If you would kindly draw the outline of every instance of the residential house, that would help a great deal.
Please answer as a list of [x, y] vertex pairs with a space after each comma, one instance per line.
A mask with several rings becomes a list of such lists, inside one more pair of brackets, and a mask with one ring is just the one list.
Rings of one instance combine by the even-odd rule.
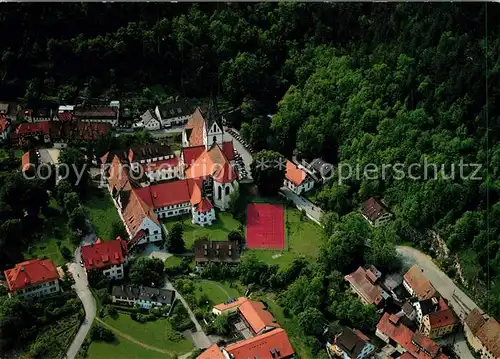
[[266, 332], [280, 327], [276, 320], [272, 315], [266, 308], [262, 302], [247, 300], [241, 304], [238, 308], [238, 312], [242, 321], [250, 330], [253, 335], [256, 336], [260, 335]]
[[328, 341], [326, 346], [329, 356], [336, 356], [345, 359], [362, 359], [371, 357], [375, 350], [375, 346], [370, 343], [370, 339], [360, 331], [356, 329], [352, 330], [350, 328], [346, 328], [336, 335], [331, 343]]
[[60, 277], [57, 269], [51, 259], [35, 259], [16, 264], [14, 268], [5, 271], [5, 276], [9, 289], [9, 297], [16, 296], [20, 296], [24, 298], [36, 298], [54, 294], [60, 291], [59, 282]]
[[169, 104], [156, 106], [154, 112], [157, 118], [161, 123], [161, 127], [168, 127], [182, 125], [186, 124], [190, 117], [193, 112], [187, 101], [179, 101]]
[[215, 211], [214, 207], [208, 198], [204, 197], [201, 202], [193, 206], [192, 213], [192, 223], [197, 224], [203, 227], [206, 225], [211, 226], [213, 222], [215, 222], [216, 218]]
[[422, 333], [426, 336], [434, 339], [443, 337], [452, 333], [458, 328], [459, 321], [452, 310], [448, 308], [449, 309], [440, 310], [436, 312], [430, 313], [423, 317], [421, 328]]
[[13, 121], [17, 120], [17, 117], [20, 111], [21, 111], [21, 107], [15, 102], [2, 101], [1, 103], [0, 101], [0, 114], [9, 120]]
[[424, 300], [429, 299], [438, 295], [436, 290], [428, 279], [424, 276], [423, 271], [416, 263], [404, 274], [403, 279], [403, 285], [410, 295], [415, 296], [420, 300]]
[[401, 322], [401, 318], [394, 314], [384, 313], [376, 328], [376, 335], [386, 343], [392, 345], [400, 354], [407, 353], [405, 356], [412, 359], [447, 359], [448, 357], [442, 353], [439, 345], [429, 338], [420, 333], [416, 333], [414, 332]]
[[161, 122], [157, 117], [154, 110], [150, 109], [149, 109], [140, 116], [139, 120], [135, 122], [132, 126], [132, 128], [137, 129], [146, 129], [152, 131], [161, 129]]
[[372, 304], [378, 307], [382, 307], [384, 304], [386, 299], [390, 297], [390, 296], [378, 283], [381, 277], [381, 273], [373, 265], [366, 268], [360, 267], [354, 272], [344, 277], [345, 280], [349, 282], [352, 291], [357, 294], [363, 303], [367, 305]]
[[138, 305], [142, 308], [149, 309], [156, 307], [160, 307], [167, 306], [172, 308], [175, 300], [175, 291], [171, 290], [140, 286], [120, 285], [122, 286], [113, 286], [111, 295], [113, 304], [114, 303], [129, 305], [134, 306]]
[[87, 245], [81, 247], [81, 255], [84, 266], [87, 273], [91, 271], [101, 271], [106, 278], [118, 280], [124, 278], [124, 265], [127, 261], [126, 257], [128, 249], [126, 241], [118, 237], [114, 240], [105, 242], [99, 239], [93, 244]]
[[195, 261], [197, 266], [203, 265], [209, 263], [238, 263], [240, 260], [240, 245], [235, 241], [222, 241], [202, 240], [198, 240], [194, 243]]
[[51, 141], [50, 134], [50, 126], [49, 122], [45, 121], [44, 122], [34, 123], [20, 123], [15, 130], [15, 134], [18, 144], [21, 145], [27, 141], [31, 141], [48, 143]]
[[24, 119], [29, 122], [45, 122], [54, 120], [57, 113], [57, 107], [54, 105], [46, 105], [48, 106], [39, 107], [31, 109], [26, 109], [24, 112]]
[[74, 106], [74, 113], [75, 117], [84, 122], [90, 122], [107, 123], [114, 127], [118, 125], [119, 118], [120, 112], [120, 105], [119, 101], [111, 101], [108, 106], [98, 105], [91, 105], [83, 104]]
[[310, 190], [314, 187], [314, 180], [311, 175], [306, 172], [301, 166], [294, 163], [286, 159], [286, 169], [284, 182], [284, 186], [288, 188], [298, 195], [299, 195]]
[[240, 341], [222, 348], [220, 348], [215, 344], [210, 347], [197, 357], [197, 359], [246, 359], [250, 358], [267, 359], [287, 359], [294, 358], [295, 354], [285, 330], [281, 328], [276, 329], [255, 337]]
[[311, 161], [308, 167], [311, 171], [312, 170], [316, 177], [320, 178], [324, 181], [328, 179], [332, 178], [333, 172], [333, 165], [324, 161], [322, 158], [316, 158]]
[[241, 305], [242, 304], [248, 300], [246, 297], [241, 297], [237, 298], [233, 298], [223, 303], [215, 305], [212, 310], [213, 315], [229, 315], [236, 314], [238, 313], [238, 309]]
[[498, 321], [476, 308], [475, 307], [467, 316], [464, 323], [464, 330], [466, 338], [470, 346], [476, 351], [477, 351], [482, 359], [496, 359], [500, 358], [500, 325]]
[[386, 206], [382, 202], [375, 198], [371, 197], [366, 201], [363, 204], [361, 212], [363, 216], [371, 225], [376, 227], [384, 224], [391, 220], [393, 216], [388, 210]]
[[7, 140], [10, 136], [12, 126], [11, 125], [11, 120], [10, 120], [6, 117], [4, 115], [0, 114], [0, 142], [3, 142]]
[[416, 320], [419, 326], [422, 324], [422, 320], [424, 316], [426, 316], [431, 313], [435, 312], [439, 310], [439, 301], [438, 297], [432, 297], [432, 298], [416, 301], [412, 304], [415, 309], [416, 316]]

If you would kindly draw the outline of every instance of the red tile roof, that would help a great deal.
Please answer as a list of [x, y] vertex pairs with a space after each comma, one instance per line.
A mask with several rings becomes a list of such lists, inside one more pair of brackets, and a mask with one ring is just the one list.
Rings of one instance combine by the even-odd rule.
[[196, 359], [225, 359], [225, 357], [222, 353], [220, 348], [219, 348], [217, 344], [213, 344], [197, 357]]
[[370, 273], [375, 280], [377, 279], [375, 275], [370, 271], [365, 270], [363, 267], [359, 267], [356, 271], [350, 274], [345, 276], [344, 279], [350, 283], [361, 294], [365, 301], [371, 304], [378, 305], [383, 299], [382, 293], [383, 292], [380, 286], [373, 283], [373, 281], [370, 281]]
[[29, 170], [31, 166], [31, 155], [30, 151], [26, 152], [25, 152], [22, 157], [22, 171], [24, 172]]
[[280, 327], [276, 320], [269, 311], [266, 310], [263, 303], [250, 300], [248, 300], [241, 305], [238, 310], [243, 317], [247, 321], [251, 328], [255, 333], [259, 333], [267, 327], [272, 327], [276, 328]]
[[15, 268], [9, 269], [4, 272], [10, 291], [13, 291], [54, 280], [59, 279], [59, 274], [55, 265], [50, 259], [36, 259], [16, 264]]
[[18, 135], [29, 134], [42, 133], [47, 134], [49, 133], [49, 129], [48, 122], [41, 122], [39, 123], [22, 123], [16, 128], [16, 132]]
[[116, 108], [112, 107], [94, 107], [90, 108], [76, 108], [75, 111], [75, 116], [85, 119], [86, 118], [117, 118], [118, 111]]
[[205, 145], [200, 145], [202, 146], [189, 147], [183, 148], [182, 151], [183, 160], [185, 165], [189, 167], [190, 166], [196, 161], [205, 150]]
[[214, 144], [209, 150], [202, 153], [198, 158], [185, 172], [186, 178], [203, 178], [213, 176], [216, 181], [220, 183], [226, 183], [231, 182], [237, 179], [236, 173], [232, 167], [218, 144]]
[[469, 314], [466, 318], [465, 322], [472, 332], [486, 348], [486, 349], [492, 353], [494, 357], [500, 358], [500, 324], [493, 318], [489, 318], [476, 308], [469, 313]]
[[144, 164], [143, 163], [143, 167], [145, 172], [150, 172], [159, 170], [172, 168], [177, 167], [179, 163], [179, 159], [178, 157], [174, 157], [169, 159], [152, 162]]
[[185, 127], [186, 132], [188, 136], [189, 146], [197, 146], [204, 145], [203, 131], [205, 124], [205, 120], [201, 111], [200, 108], [197, 108], [188, 121]]
[[71, 121], [73, 119], [74, 115], [72, 113], [68, 112], [61, 112], [63, 113], [58, 113], [57, 116], [58, 119], [63, 122]]
[[451, 309], [447, 309], [431, 313], [427, 316], [429, 316], [429, 322], [431, 327], [434, 328], [443, 327], [453, 325], [458, 323], [458, 320]]
[[240, 306], [240, 305], [248, 300], [246, 297], [240, 297], [236, 300], [229, 303], [223, 303], [215, 305], [214, 308], [221, 311], [222, 312], [228, 309]]
[[234, 159], [235, 155], [233, 141], [226, 141], [228, 142], [223, 142], [222, 147], [222, 149], [226, 157], [229, 161], [232, 161]]
[[91, 245], [83, 246], [81, 248], [82, 259], [86, 270], [103, 269], [115, 265], [119, 265], [124, 263], [127, 250], [127, 245], [125, 241], [120, 238], [118, 238], [112, 241], [96, 243]]
[[307, 173], [301, 169], [299, 169], [297, 165], [292, 162], [288, 160], [286, 162], [286, 171], [285, 175], [286, 179], [287, 179], [297, 186], [299, 186], [304, 182], [307, 177]]
[[213, 206], [211, 202], [207, 198], [203, 198], [201, 202], [198, 205], [196, 209], [197, 212], [203, 213], [208, 212], [213, 209]]
[[415, 295], [421, 300], [429, 299], [437, 295], [437, 291], [432, 285], [430, 281], [425, 277], [421, 270], [419, 266], [415, 264], [404, 274], [404, 279], [415, 292]]
[[379, 201], [376, 198], [372, 197], [363, 203], [362, 213], [372, 221], [372, 222], [376, 220], [380, 217], [387, 213], [389, 213], [385, 206]]
[[434, 358], [437, 355], [440, 350], [440, 346], [435, 342], [431, 339], [419, 332], [418, 332], [413, 335], [412, 340], [414, 344], [423, 349]]
[[162, 207], [190, 202], [194, 205], [201, 201], [201, 180], [189, 179], [181, 179], [153, 185], [134, 189], [134, 191], [147, 205], [156, 209]]
[[230, 164], [226, 162], [222, 167], [222, 168], [216, 171], [213, 176], [215, 181], [219, 183], [230, 183], [236, 180], [237, 176], [233, 168]]
[[[432, 353], [439, 347], [434, 341], [429, 338], [425, 337], [419, 333], [415, 333], [399, 321], [401, 319], [395, 315], [391, 315], [386, 312], [382, 317], [377, 325], [378, 330], [390, 338], [411, 354], [417, 359], [430, 359], [436, 357], [427, 354], [414, 344], [414, 342]], [[448, 358], [445, 356], [438, 356], [438, 358]]]
[[[224, 348], [224, 350], [231, 354], [233, 359], [245, 359], [258, 357], [260, 359], [285, 358], [291, 357], [295, 353], [292, 347], [286, 332], [283, 328], [277, 328], [261, 335], [232, 344]], [[280, 356], [273, 356], [270, 352], [278, 350]]]

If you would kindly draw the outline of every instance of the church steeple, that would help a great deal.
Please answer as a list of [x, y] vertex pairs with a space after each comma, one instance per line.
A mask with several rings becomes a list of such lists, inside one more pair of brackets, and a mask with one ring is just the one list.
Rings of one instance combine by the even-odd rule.
[[224, 131], [222, 122], [220, 114], [218, 110], [217, 103], [215, 98], [211, 96], [208, 108], [204, 116], [205, 120], [205, 131], [206, 135], [205, 140], [205, 144], [207, 151], [215, 143], [222, 145], [223, 143], [223, 135]]

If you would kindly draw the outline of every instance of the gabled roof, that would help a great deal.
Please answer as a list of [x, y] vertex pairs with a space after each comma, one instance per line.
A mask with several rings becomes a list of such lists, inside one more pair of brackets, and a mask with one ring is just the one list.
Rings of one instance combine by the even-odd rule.
[[198, 158], [185, 172], [186, 178], [203, 178], [213, 176], [215, 181], [222, 183], [226, 183], [231, 182], [237, 179], [236, 174], [223, 152], [217, 143], [214, 143], [209, 150], [202, 153]]
[[487, 349], [489, 351], [493, 354], [494, 357], [500, 357], [500, 324], [493, 318], [489, 318], [483, 313], [479, 309], [475, 308], [468, 315], [465, 320], [465, 322], [472, 332]]
[[91, 106], [87, 107], [75, 106], [74, 112], [76, 117], [84, 119], [117, 119], [118, 115], [118, 109], [114, 107], [104, 106]]
[[144, 187], [137, 188], [133, 190], [147, 205], [156, 209], [172, 205], [185, 203], [189, 202], [193, 205], [198, 204], [201, 200], [201, 180], [193, 179], [182, 179], [162, 183]]
[[145, 218], [149, 218], [155, 223], [159, 226], [160, 224], [157, 216], [154, 212], [153, 208], [147, 205], [136, 193], [131, 187], [130, 182], [127, 182], [122, 190], [124, 200], [123, 207], [123, 216], [124, 222], [127, 227], [134, 237], [140, 229], [141, 224]]
[[231, 308], [238, 307], [249, 299], [245, 298], [247, 297], [240, 297], [235, 300], [234, 299], [231, 301], [223, 303], [218, 304], [213, 307], [213, 308], [221, 311], [222, 312], [226, 310]]
[[415, 264], [404, 274], [404, 279], [408, 284], [415, 292], [415, 295], [421, 300], [428, 299], [433, 297], [437, 295], [437, 291], [432, 285], [430, 281], [425, 277], [421, 270], [419, 266]]
[[189, 167], [190, 166], [196, 161], [201, 154], [205, 152], [205, 147], [206, 146], [202, 145], [201, 146], [187, 147], [183, 148], [182, 151], [183, 160], [185, 165]]
[[157, 143], [139, 146], [134, 147], [129, 150], [128, 158], [130, 162], [138, 162], [142, 160], [152, 159], [155, 158], [169, 156], [174, 156], [174, 151], [170, 146]]
[[358, 331], [356, 332], [346, 327], [340, 334], [335, 337], [335, 344], [345, 352], [349, 355], [350, 358], [358, 358], [359, 354], [364, 350], [365, 346], [369, 344], [369, 339], [362, 333]]
[[375, 221], [382, 216], [390, 212], [387, 209], [380, 201], [373, 197], [372, 197], [363, 203], [362, 212], [369, 220], [373, 222]]
[[230, 141], [223, 142], [222, 146], [222, 150], [226, 157], [228, 161], [232, 161], [234, 159], [235, 155], [235, 154], [233, 142], [232, 140]]
[[431, 339], [419, 332], [417, 332], [413, 335], [412, 340], [412, 342], [418, 347], [424, 350], [433, 357], [435, 357], [438, 353], [440, 349], [440, 346], [435, 342]]
[[301, 169], [295, 164], [287, 159], [286, 164], [286, 171], [285, 175], [286, 179], [287, 179], [297, 186], [300, 186], [306, 179], [308, 175], [306, 172]]
[[161, 289], [149, 287], [141, 286], [138, 287], [129, 285], [124, 286], [113, 286], [112, 291], [112, 296], [124, 297], [130, 299], [135, 300], [139, 300], [152, 301], [160, 303], [164, 305], [172, 305], [175, 299], [175, 293], [173, 290], [165, 289]]
[[[356, 271], [350, 274], [345, 276], [344, 279], [350, 283], [363, 297], [365, 301], [371, 304], [378, 305], [383, 299], [383, 291], [379, 285], [375, 284], [375, 280], [371, 280], [372, 272], [366, 270], [360, 266]], [[371, 277], [367, 274], [371, 272]], [[373, 279], [377, 279], [376, 277]]]
[[145, 111], [145, 113], [140, 116], [140, 118], [145, 126], [146, 125], [150, 122], [153, 121], [158, 121], [158, 120], [154, 111], [155, 110], [149, 109]]
[[240, 251], [239, 244], [235, 241], [221, 241], [201, 240], [197, 240], [194, 244], [195, 260], [197, 263], [212, 262], [219, 262], [232, 263], [240, 261]]
[[203, 133], [205, 124], [205, 120], [201, 111], [199, 107], [198, 107], [191, 116], [186, 125], [185, 128], [190, 146], [197, 146], [204, 145], [204, 140]]
[[13, 291], [54, 280], [59, 279], [59, 274], [55, 265], [50, 259], [35, 259], [16, 264], [14, 268], [6, 270], [5, 275], [10, 291]]
[[61, 121], [63, 122], [67, 122], [73, 120], [74, 116], [73, 113], [69, 112], [61, 112], [57, 114], [57, 118]]
[[447, 310], [443, 310], [436, 312], [431, 313], [427, 316], [429, 316], [429, 322], [431, 327], [434, 328], [444, 327], [457, 324], [458, 320], [451, 309], [445, 309]]
[[240, 306], [238, 310], [248, 323], [253, 331], [257, 334], [268, 327], [279, 328], [280, 326], [270, 312], [266, 310], [265, 306], [262, 302], [258, 302], [250, 300], [248, 300]]
[[[225, 351], [232, 355], [231, 358], [236, 359], [240, 359], [257, 358], [261, 359], [282, 358], [290, 357], [295, 354], [285, 330], [281, 328], [277, 328], [258, 336], [232, 344], [224, 348]], [[270, 353], [276, 353], [274, 356]]]
[[217, 104], [216, 100], [212, 98], [209, 103], [207, 111], [205, 115], [206, 120], [205, 122], [207, 134], [212, 127], [215, 123], [221, 131], [223, 131], [222, 119], [220, 113], [219, 113]]
[[25, 134], [30, 134], [41, 133], [48, 134], [49, 132], [49, 127], [47, 122], [42, 122], [38, 123], [22, 123], [16, 128], [16, 132], [18, 135]]
[[81, 247], [81, 255], [86, 270], [101, 269], [106, 268], [110, 266], [123, 264], [125, 260], [125, 256], [127, 252], [127, 245], [125, 241], [119, 237], [112, 241], [102, 242], [84, 246]]
[[225, 357], [220, 349], [217, 344], [212, 344], [212, 345], [199, 355], [196, 359], [225, 359]]
[[212, 204], [208, 198], [203, 198], [196, 208], [196, 212], [203, 213], [205, 213], [210, 211], [213, 209], [213, 205]]

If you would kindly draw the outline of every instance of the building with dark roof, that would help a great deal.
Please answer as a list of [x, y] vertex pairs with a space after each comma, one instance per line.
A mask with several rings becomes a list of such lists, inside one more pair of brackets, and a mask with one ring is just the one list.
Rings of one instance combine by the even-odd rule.
[[466, 317], [464, 325], [464, 330], [467, 340], [471, 347], [477, 351], [482, 359], [496, 359], [500, 358], [500, 324], [494, 318], [490, 317], [479, 309], [475, 308]]
[[148, 309], [155, 307], [168, 306], [172, 307], [175, 300], [175, 291], [166, 289], [162, 289], [140, 286], [121, 285], [123, 286], [113, 286], [111, 295], [113, 303], [125, 304], [134, 306], [138, 305], [143, 308]]
[[189, 104], [187, 100], [183, 100], [172, 103], [163, 105], [159, 105], [155, 107], [154, 113], [161, 123], [161, 127], [167, 127], [182, 125], [186, 124], [194, 110]]
[[369, 358], [375, 350], [375, 346], [371, 344], [369, 338], [357, 329], [353, 330], [346, 328], [334, 337], [333, 343], [327, 342], [327, 350], [330, 354], [338, 356], [344, 359], [360, 359]]
[[376, 226], [382, 225], [388, 222], [392, 217], [392, 215], [384, 204], [379, 200], [373, 197], [372, 197], [363, 203], [361, 212], [363, 216], [371, 225]]
[[322, 158], [317, 158], [313, 160], [312, 160], [309, 165], [309, 169], [311, 169], [316, 176], [323, 179], [323, 181], [332, 177], [333, 165], [324, 161]]
[[238, 263], [240, 260], [240, 244], [236, 241], [222, 241], [202, 240], [198, 240], [194, 243], [195, 261], [197, 265], [203, 265], [210, 262], [219, 263]]

